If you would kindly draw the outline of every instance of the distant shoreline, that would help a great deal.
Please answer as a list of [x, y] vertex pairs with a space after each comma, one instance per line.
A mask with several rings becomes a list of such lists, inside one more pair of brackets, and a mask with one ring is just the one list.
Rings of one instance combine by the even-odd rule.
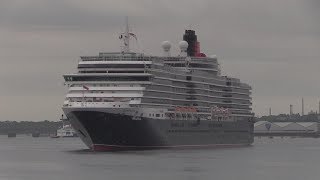
[[26, 135], [35, 133], [39, 133], [41, 135], [46, 135], [55, 134], [58, 128], [62, 127], [62, 122], [57, 122], [44, 120], [44, 121], [35, 122], [31, 121], [23, 121], [19, 122], [15, 121], [0, 121], [0, 135], [6, 135], [9, 133], [22, 134], [26, 134]]

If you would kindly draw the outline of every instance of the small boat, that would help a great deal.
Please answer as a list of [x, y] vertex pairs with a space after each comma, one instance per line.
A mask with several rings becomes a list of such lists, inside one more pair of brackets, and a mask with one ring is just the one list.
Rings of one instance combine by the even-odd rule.
[[77, 137], [77, 135], [75, 131], [70, 124], [66, 125], [63, 125], [63, 127], [57, 130], [57, 132], [56, 136], [61, 137]]
[[51, 136], [51, 138], [70, 137], [78, 137], [75, 130], [73, 128], [66, 117], [65, 119], [63, 115], [62, 115], [60, 120], [62, 121], [62, 127], [57, 130], [55, 135]]

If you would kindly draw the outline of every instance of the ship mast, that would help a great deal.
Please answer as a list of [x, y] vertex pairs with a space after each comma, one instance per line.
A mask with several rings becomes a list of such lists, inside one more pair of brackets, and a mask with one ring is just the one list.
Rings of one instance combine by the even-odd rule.
[[119, 38], [120, 39], [123, 41], [123, 46], [121, 47], [122, 49], [122, 53], [126, 53], [130, 52], [129, 44], [130, 42], [130, 35], [129, 28], [128, 17], [126, 17], [125, 24], [126, 22], [125, 27], [125, 31], [122, 33], [121, 34]]
[[125, 31], [120, 35], [119, 39], [123, 41], [123, 46], [121, 46], [121, 52], [124, 53], [129, 53], [130, 51], [130, 47], [129, 45], [130, 41], [130, 37], [132, 37], [137, 41], [138, 41], [137, 37], [134, 33], [130, 32], [129, 28], [128, 17], [126, 17], [125, 26]]
[[125, 25], [125, 29], [123, 41], [124, 44], [123, 51], [124, 52], [126, 53], [130, 51], [129, 44], [130, 39], [129, 28], [128, 17], [126, 17]]

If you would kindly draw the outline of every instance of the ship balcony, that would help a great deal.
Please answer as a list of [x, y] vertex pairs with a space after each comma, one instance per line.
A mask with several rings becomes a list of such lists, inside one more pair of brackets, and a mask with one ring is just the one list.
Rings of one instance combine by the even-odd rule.
[[187, 88], [195, 88], [196, 87], [195, 84], [191, 83], [193, 84], [189, 83], [185, 85]]
[[232, 97], [232, 95], [230, 94], [226, 94], [222, 95], [222, 97]]
[[192, 90], [190, 90], [185, 92], [188, 94], [196, 94], [196, 91]]
[[186, 100], [196, 100], [197, 98], [193, 96], [190, 96], [186, 97]]

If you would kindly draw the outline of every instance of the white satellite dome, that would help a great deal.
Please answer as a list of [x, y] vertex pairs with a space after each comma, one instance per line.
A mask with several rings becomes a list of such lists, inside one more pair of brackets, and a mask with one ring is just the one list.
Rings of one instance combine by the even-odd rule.
[[164, 51], [169, 51], [171, 47], [171, 43], [168, 41], [163, 41], [161, 45]]
[[188, 42], [184, 41], [180, 41], [179, 43], [179, 47], [182, 51], [186, 51], [188, 47]]

